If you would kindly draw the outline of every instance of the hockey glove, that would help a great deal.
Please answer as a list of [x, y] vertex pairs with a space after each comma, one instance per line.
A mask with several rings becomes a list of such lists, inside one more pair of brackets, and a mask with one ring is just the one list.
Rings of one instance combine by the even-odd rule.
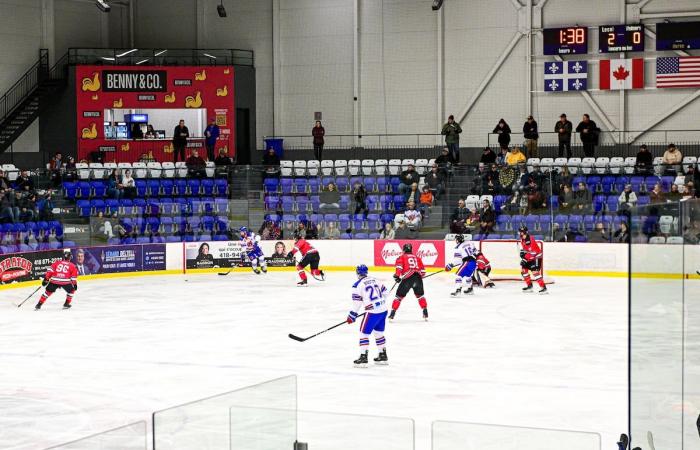
[[520, 254], [521, 259], [524, 259], [526, 254], [526, 252], [522, 250], [521, 249]]
[[293, 257], [293, 253], [291, 252], [289, 252], [286, 256], [287, 259], [292, 259]]
[[401, 277], [400, 276], [395, 274], [393, 277], [396, 283], [399, 283], [401, 281]]
[[348, 316], [346, 320], [347, 323], [350, 324], [354, 323], [357, 317], [357, 313], [352, 311], [348, 314]]
[[520, 263], [521, 267], [528, 269], [529, 269], [529, 262], [524, 259], [521, 259]]
[[42, 282], [42, 286], [47, 286], [49, 284], [49, 280], [47, 279], [43, 279]]
[[73, 288], [75, 292], [76, 291], [78, 290], [78, 286], [77, 284], [73, 284]]
[[445, 267], [445, 271], [448, 272], [450, 272], [453, 267], [451, 264], [447, 264]]

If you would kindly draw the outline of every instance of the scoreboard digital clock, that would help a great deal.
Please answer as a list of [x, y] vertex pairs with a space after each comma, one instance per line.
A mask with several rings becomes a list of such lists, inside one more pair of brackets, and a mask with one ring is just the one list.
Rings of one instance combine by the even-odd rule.
[[587, 54], [588, 50], [588, 29], [585, 27], [567, 27], [565, 28], [555, 28], [543, 29], [543, 37], [544, 45], [543, 54], [549, 55]]
[[657, 23], [656, 28], [657, 35], [656, 42], [656, 50], [688, 50], [700, 48], [700, 22], [678, 22], [676, 23]]
[[642, 25], [612, 25], [608, 26], [599, 26], [599, 53], [624, 52], [639, 52], [644, 51], [645, 44], [644, 33], [644, 29]]

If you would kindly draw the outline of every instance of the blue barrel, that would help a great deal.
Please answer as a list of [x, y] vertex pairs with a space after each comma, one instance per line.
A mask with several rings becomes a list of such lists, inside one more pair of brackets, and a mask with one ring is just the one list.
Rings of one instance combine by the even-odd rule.
[[273, 138], [264, 139], [265, 145], [265, 150], [272, 148], [274, 149], [277, 156], [281, 159], [283, 159], [284, 152], [283, 145], [283, 139]]

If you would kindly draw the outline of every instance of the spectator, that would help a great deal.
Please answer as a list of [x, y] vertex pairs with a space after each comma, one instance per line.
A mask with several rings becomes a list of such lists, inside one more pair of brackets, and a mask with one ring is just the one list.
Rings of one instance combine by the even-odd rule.
[[5, 190], [10, 189], [10, 183], [9, 179], [5, 176], [4, 171], [0, 170], [0, 189]]
[[185, 161], [185, 149], [187, 145], [187, 140], [190, 136], [188, 128], [185, 125], [185, 121], [181, 119], [179, 122], [178, 126], [175, 127], [173, 134], [174, 162], [178, 162], [179, 159]]
[[121, 177], [119, 169], [112, 169], [112, 171], [108, 177], [107, 182], [107, 186], [106, 193], [108, 197], [119, 200], [123, 197], [123, 186], [121, 181]]
[[480, 163], [487, 165], [496, 163], [497, 157], [496, 153], [491, 149], [487, 147], [483, 149], [483, 152], [480, 159]]
[[683, 157], [680, 151], [676, 148], [675, 144], [669, 144], [667, 149], [664, 153], [662, 162], [664, 165], [664, 174], [670, 176], [675, 176], [680, 170], [680, 165], [682, 162]]
[[482, 208], [480, 212], [480, 233], [487, 235], [492, 232], [495, 222], [495, 213], [488, 199], [484, 199], [482, 203]]
[[559, 144], [558, 149], [558, 156], [563, 158], [564, 154], [565, 149], [566, 151], [566, 157], [569, 158], [572, 156], [571, 147], [571, 138], [573, 127], [572, 123], [568, 120], [566, 114], [562, 113], [560, 116], [560, 120], [555, 124], [554, 129], [558, 136], [558, 140]]
[[466, 232], [473, 233], [476, 229], [476, 228], [480, 226], [480, 216], [479, 212], [476, 208], [470, 209], [469, 215], [465, 222], [464, 227]]
[[123, 187], [123, 195], [125, 198], [132, 199], [136, 198], [137, 192], [135, 185], [135, 181], [133, 177], [132, 178], [132, 173], [131, 169], [126, 169], [123, 177], [122, 178], [121, 183]]
[[134, 140], [141, 140], [144, 138], [144, 134], [139, 123], [134, 123], [132, 124], [131, 133], [131, 138]]
[[591, 120], [589, 114], [584, 114], [582, 121], [577, 125], [576, 132], [580, 133], [580, 139], [583, 145], [584, 155], [586, 157], [595, 157], [595, 147], [598, 143], [600, 130], [595, 122]]
[[509, 166], [515, 166], [519, 164], [524, 164], [527, 159], [525, 155], [521, 152], [520, 148], [516, 146], [511, 148], [510, 152], [505, 158], [505, 163]]
[[386, 222], [383, 229], [380, 235], [380, 239], [385, 240], [393, 240], [395, 237], [395, 232], [393, 226], [391, 222]]
[[575, 213], [582, 214], [588, 212], [592, 206], [592, 194], [584, 182], [579, 182], [578, 188], [574, 193], [574, 203], [573, 208]]
[[225, 148], [220, 148], [217, 157], [213, 160], [216, 167], [216, 172], [217, 176], [225, 176], [228, 172], [228, 167], [234, 164], [233, 163], [232, 159], [228, 156]]
[[[121, 221], [120, 222], [116, 222], [116, 223], [113, 227], [113, 235], [121, 241], [129, 237], [129, 233], [128, 232]], [[182, 235], [184, 238], [184, 232]]]
[[354, 186], [353, 193], [353, 199], [355, 203], [355, 207], [354, 214], [358, 214], [362, 211], [364, 211], [364, 217], [366, 218], [369, 211], [366, 201], [368, 195], [366, 189], [361, 183], [357, 182]]
[[275, 222], [270, 220], [265, 220], [262, 224], [258, 232], [262, 240], [278, 240], [281, 233], [280, 232], [279, 227], [276, 226]]
[[42, 202], [37, 202], [38, 212], [39, 216], [39, 220], [44, 221], [49, 221], [54, 219], [53, 211], [54, 207], [53, 196], [53, 192], [50, 190], [46, 192]]
[[36, 196], [33, 194], [29, 194], [23, 195], [19, 192], [15, 190], [15, 202], [17, 207], [19, 211], [19, 221], [23, 223], [34, 221], [36, 217], [35, 213], [36, 207]]
[[455, 209], [450, 217], [450, 231], [453, 233], [464, 233], [465, 229], [465, 223], [470, 214], [469, 210], [466, 207], [464, 199], [458, 199], [458, 205]]
[[567, 166], [563, 166], [561, 172], [558, 176], [558, 189], [557, 193], [560, 193], [563, 189], [565, 185], [569, 185], [570, 188], [573, 180], [573, 177], [569, 170]]
[[[498, 123], [496, 127], [494, 128], [493, 133], [498, 134], [498, 142], [501, 148], [507, 149], [509, 145], [511, 139], [510, 134], [511, 134], [511, 130], [509, 126], [503, 118], [501, 118]], [[488, 162], [494, 162], [493, 160]]]
[[206, 174], [205, 167], [206, 169], [206, 164], [203, 158], [199, 154], [198, 150], [194, 149], [190, 157], [186, 161], [189, 176], [203, 178]]
[[415, 168], [413, 164], [408, 164], [407, 169], [401, 172], [400, 176], [399, 193], [403, 195], [406, 199], [408, 195], [407, 192], [411, 189], [411, 184], [419, 182], [420, 177]]
[[636, 172], [640, 175], [653, 175], [653, 156], [649, 150], [646, 144], [642, 144], [636, 156], [636, 160], [635, 164]]
[[527, 157], [537, 157], [538, 153], [538, 140], [539, 136], [538, 131], [538, 124], [530, 114], [527, 119], [523, 126], [523, 131], [525, 142], [525, 146], [527, 150]]
[[502, 166], [506, 164], [506, 161], [505, 163], [507, 156], [511, 153], [506, 149], [500, 148], [497, 157], [496, 161], [497, 165]]
[[562, 191], [559, 195], [559, 208], [561, 212], [568, 212], [572, 210], [575, 204], [574, 194], [569, 184], [565, 184]]
[[691, 181], [686, 183], [684, 190], [684, 199], [696, 197], [698, 196], [698, 192], [696, 191], [694, 182]]
[[61, 171], [64, 162], [61, 151], [56, 152], [49, 162], [50, 178], [54, 187], [60, 187], [62, 182]]
[[318, 236], [316, 228], [310, 221], [307, 223], [303, 222], [299, 222], [297, 230], [304, 239], [318, 239]]
[[407, 203], [407, 209], [404, 211], [403, 216], [406, 222], [406, 225], [409, 230], [420, 230], [422, 218], [420, 212], [416, 210], [415, 204], [412, 200]]
[[589, 242], [598, 243], [605, 243], [610, 242], [609, 236], [604, 227], [603, 223], [599, 222], [595, 224], [595, 227], [588, 240]]
[[519, 169], [520, 173], [518, 177], [518, 182], [513, 184], [512, 189], [514, 191], [519, 191], [522, 193], [524, 193], [528, 186], [530, 181], [530, 176], [527, 171], [525, 165], [520, 165]]
[[262, 162], [265, 167], [265, 172], [268, 176], [275, 177], [279, 177], [280, 173], [280, 160], [278, 156], [273, 148], [268, 148], [267, 152], [263, 156]]
[[156, 139], [157, 137], [157, 135], [152, 125], [147, 125], [147, 130], [144, 136], [146, 140], [147, 139]]
[[683, 196], [679, 190], [679, 185], [677, 184], [671, 184], [671, 189], [667, 197], [668, 201], [675, 202], [679, 201], [681, 200]]
[[315, 160], [322, 161], [322, 155], [324, 143], [325, 130], [320, 121], [316, 121], [315, 125], [312, 129], [313, 143]]
[[419, 208], [422, 214], [425, 216], [434, 202], [434, 197], [428, 185], [424, 185], [421, 193], [419, 201], [420, 206]]
[[65, 169], [62, 177], [63, 181], [75, 181], [77, 178], [77, 170], [75, 160], [72, 156], [68, 156], [64, 165]]
[[434, 197], [436, 198], [440, 196], [444, 190], [445, 182], [445, 177], [443, 173], [439, 171], [437, 163], [433, 163], [430, 170], [425, 177], [425, 182], [433, 194]]
[[636, 205], [637, 199], [636, 193], [632, 191], [632, 187], [631, 184], [627, 184], [618, 199], [619, 206], [619, 210], [623, 212], [629, 213], [632, 208]]
[[394, 231], [394, 238], [399, 240], [408, 239], [412, 238], [412, 235], [409, 229], [407, 228], [405, 219], [402, 217], [397, 218], [397, 225]]
[[666, 200], [665, 195], [662, 190], [661, 185], [660, 183], [656, 183], [653, 188], [651, 192], [649, 192], [650, 202], [650, 203], [654, 204], [655, 203], [665, 203]]
[[625, 222], [620, 222], [619, 227], [613, 234], [613, 241], [620, 243], [630, 243], [630, 235], [628, 227]]
[[216, 143], [220, 134], [220, 129], [216, 123], [214, 118], [210, 118], [207, 126], [204, 131], [206, 151], [207, 151], [207, 161], [214, 161], [215, 157], [215, 151]]
[[336, 188], [335, 183], [330, 182], [325, 190], [322, 190], [319, 197], [320, 202], [319, 209], [323, 212], [336, 211], [340, 210], [339, 201], [340, 203], [340, 195]]
[[420, 197], [420, 193], [418, 189], [418, 184], [419, 183], [415, 182], [411, 184], [410, 189], [407, 193], [406, 196], [405, 201], [408, 202], [412, 202], [416, 203], [418, 202]]
[[29, 175], [29, 172], [25, 170], [22, 170], [17, 180], [17, 190], [24, 192], [34, 192], [34, 183], [32, 179]]
[[328, 222], [323, 232], [323, 238], [326, 239], [339, 239], [340, 237], [340, 231], [337, 227], [335, 223], [336, 222], [330, 221], [332, 222]]
[[546, 208], [544, 193], [540, 189], [534, 178], [530, 177], [528, 185], [526, 189], [527, 199], [527, 208], [526, 213], [530, 214], [534, 213], [541, 208]]
[[567, 240], [567, 235], [565, 231], [561, 229], [559, 223], [555, 223], [553, 224], [552, 233], [552, 240], [555, 242], [566, 242]]
[[482, 180], [482, 195], [496, 195], [499, 193], [500, 189], [497, 172], [490, 170], [485, 172], [484, 176]]
[[448, 148], [449, 152], [454, 160], [454, 164], [459, 164], [460, 157], [459, 152], [459, 135], [462, 131], [460, 125], [454, 120], [454, 116], [450, 115], [448, 118], [448, 122], [443, 126], [441, 133], [443, 135], [445, 135], [445, 142]]

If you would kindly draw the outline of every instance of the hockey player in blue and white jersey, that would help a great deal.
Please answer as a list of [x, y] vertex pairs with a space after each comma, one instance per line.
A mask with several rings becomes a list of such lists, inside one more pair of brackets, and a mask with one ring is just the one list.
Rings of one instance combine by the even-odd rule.
[[473, 289], [472, 284], [473, 276], [477, 267], [477, 263], [476, 259], [478, 251], [472, 242], [464, 242], [464, 235], [458, 234], [455, 238], [457, 244], [453, 253], [454, 257], [452, 263], [446, 264], [445, 271], [450, 272], [453, 267], [458, 267], [455, 280], [455, 291], [450, 294], [457, 297], [460, 293], [469, 294], [473, 294]]
[[354, 361], [355, 367], [366, 367], [368, 363], [368, 351], [370, 335], [373, 334], [379, 353], [374, 362], [379, 365], [388, 365], [388, 360], [386, 350], [386, 343], [384, 335], [385, 326], [388, 310], [385, 297], [387, 293], [386, 287], [376, 279], [368, 276], [368, 267], [363, 264], [356, 267], [356, 272], [358, 279], [353, 285], [352, 290], [353, 305], [347, 317], [347, 323], [352, 324], [358, 317], [360, 310], [364, 310], [365, 314], [361, 321], [359, 343], [361, 352], [360, 357]]
[[[261, 239], [260, 236], [250, 231], [245, 227], [241, 227], [239, 230], [240, 234], [240, 238], [243, 245], [243, 252], [250, 262], [253, 270], [256, 274], [260, 274], [262, 269], [262, 273], [267, 273], [267, 267], [264, 255], [259, 245]], [[260, 268], [257, 268], [259, 264]]]

